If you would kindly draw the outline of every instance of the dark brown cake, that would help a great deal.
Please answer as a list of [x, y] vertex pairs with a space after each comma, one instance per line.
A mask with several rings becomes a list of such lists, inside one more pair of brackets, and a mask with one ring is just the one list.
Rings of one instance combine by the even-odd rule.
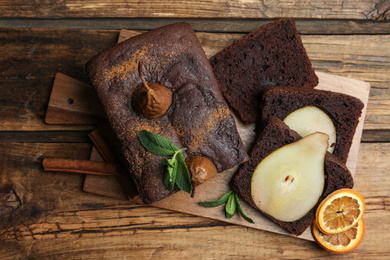
[[364, 105], [360, 99], [344, 94], [329, 91], [313, 89], [292, 88], [274, 87], [269, 87], [263, 90], [264, 94], [261, 96], [259, 109], [261, 122], [264, 122], [269, 116], [273, 116], [283, 120], [292, 112], [300, 108], [307, 106], [314, 106], [319, 108], [327, 114], [331, 119], [336, 129], [336, 142], [333, 153], [338, 159], [344, 163], [347, 161], [348, 155], [356, 128], [359, 122], [359, 118], [362, 112]]
[[[264, 158], [277, 149], [285, 145], [295, 142], [301, 138], [296, 132], [291, 130], [287, 125], [277, 118], [270, 117], [261, 134], [257, 140], [249, 155], [250, 160], [241, 165], [239, 169], [233, 177], [231, 183], [232, 188], [247, 202], [253, 207], [261, 212], [261, 211], [251, 199], [251, 181], [253, 173], [256, 167]], [[315, 213], [319, 202], [332, 192], [341, 188], [353, 188], [353, 179], [349, 171], [346, 166], [331, 154], [327, 152], [325, 159], [325, 185], [323, 193], [316, 206], [311, 209], [307, 214], [298, 220], [291, 222], [284, 222], [276, 219], [262, 212], [273, 221], [291, 233], [298, 236], [304, 232], [312, 223], [315, 219]]]
[[255, 122], [257, 113], [257, 104], [259, 91], [264, 87], [269, 86], [293, 86], [305, 88], [312, 88], [318, 84], [318, 80], [296, 28], [294, 20], [290, 19], [281, 19], [265, 25], [238, 40], [218, 53], [209, 60], [222, 92], [229, 104], [238, 114], [240, 118], [246, 125]]
[[[152, 203], [160, 200], [172, 194], [163, 184], [164, 168], [160, 161], [161, 157], [146, 151], [140, 143], [137, 133], [144, 129], [161, 135], [169, 139], [179, 148], [186, 147], [186, 155], [200, 154], [212, 160], [219, 173], [244, 161], [248, 158], [237, 131], [235, 122], [219, 89], [210, 64], [192, 28], [187, 23], [178, 23], [153, 30], [122, 42], [92, 58], [87, 65], [87, 71], [102, 103], [109, 121], [122, 147], [122, 151], [128, 168], [144, 203]], [[135, 89], [143, 83], [137, 69], [141, 60], [143, 75], [147, 82], [157, 82], [170, 89], [173, 93], [173, 102], [166, 114], [156, 119], [148, 119], [135, 112], [132, 106], [132, 95]]]

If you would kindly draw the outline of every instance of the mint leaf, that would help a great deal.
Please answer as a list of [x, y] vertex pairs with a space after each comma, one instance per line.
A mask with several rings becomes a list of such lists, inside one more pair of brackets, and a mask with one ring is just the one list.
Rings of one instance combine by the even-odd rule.
[[211, 201], [199, 202], [198, 201], [198, 205], [206, 207], [213, 207], [221, 205], [225, 203], [226, 203], [225, 208], [225, 217], [228, 218], [232, 218], [236, 211], [237, 209], [239, 213], [247, 222], [254, 223], [254, 221], [244, 213], [240, 204], [237, 193], [236, 193], [232, 190], [222, 196], [220, 199]]
[[205, 207], [215, 207], [223, 204], [227, 202], [228, 199], [233, 192], [232, 190], [223, 195], [220, 199], [216, 200], [202, 202], [198, 202], [198, 205]]
[[237, 193], [234, 193], [234, 198], [236, 202], [237, 208], [239, 213], [244, 219], [250, 223], [254, 223], [254, 222], [250, 217], [245, 214], [240, 204], [239, 199]]
[[179, 150], [172, 142], [164, 137], [146, 130], [142, 130], [138, 132], [138, 135], [141, 143], [144, 147], [146, 149], [156, 155], [166, 156], [171, 155], [172, 155], [177, 151]]
[[171, 159], [164, 158], [159, 161], [164, 165], [172, 167], [174, 167], [171, 161]]
[[146, 130], [142, 130], [138, 132], [138, 133], [141, 144], [150, 152], [156, 155], [165, 156], [174, 155], [171, 159], [164, 158], [159, 161], [163, 164], [167, 166], [167, 167], [163, 181], [168, 190], [172, 191], [177, 184], [178, 188], [186, 192], [191, 193], [192, 189], [192, 185], [190, 175], [183, 154], [180, 152], [186, 148], [180, 150], [169, 140], [157, 134], [150, 132]]
[[177, 155], [177, 160], [178, 164], [177, 171], [176, 184], [179, 188], [180, 189], [188, 193], [191, 193], [192, 189], [192, 185], [190, 175], [186, 164], [185, 159], [182, 153], [180, 151]]
[[235, 193], [233, 192], [229, 197], [227, 201], [227, 203], [225, 209], [225, 214], [226, 218], [231, 218], [234, 214], [236, 210], [236, 206]]
[[174, 189], [177, 175], [177, 163], [178, 163], [176, 159], [171, 159], [169, 163], [170, 165], [167, 166], [166, 172], [164, 178], [164, 184], [167, 188], [167, 189], [171, 191]]

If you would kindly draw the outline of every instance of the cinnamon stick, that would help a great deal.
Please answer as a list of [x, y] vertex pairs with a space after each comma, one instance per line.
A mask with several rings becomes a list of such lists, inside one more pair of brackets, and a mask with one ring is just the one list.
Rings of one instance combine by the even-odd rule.
[[52, 171], [72, 173], [90, 174], [99, 175], [111, 175], [118, 176], [119, 167], [116, 163], [102, 162], [93, 161], [85, 160], [69, 159], [55, 158], [45, 158], [42, 163], [45, 171]]

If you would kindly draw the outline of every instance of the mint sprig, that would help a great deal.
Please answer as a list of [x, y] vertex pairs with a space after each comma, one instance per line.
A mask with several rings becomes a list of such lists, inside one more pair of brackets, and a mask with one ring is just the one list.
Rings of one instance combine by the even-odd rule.
[[232, 218], [237, 210], [238, 210], [239, 214], [247, 221], [250, 223], [254, 223], [254, 222], [250, 217], [245, 214], [240, 204], [237, 193], [232, 190], [222, 196], [220, 199], [216, 200], [201, 202], [197, 204], [204, 207], [215, 207], [223, 204], [226, 203], [225, 208], [225, 217], [228, 218]]
[[233, 192], [232, 190], [223, 195], [220, 199], [216, 200], [202, 202], [198, 202], [198, 205], [205, 207], [215, 207], [223, 204], [227, 202], [228, 199]]
[[168, 156], [172, 155], [172, 159], [164, 158], [160, 160], [161, 163], [167, 166], [163, 182], [167, 189], [171, 191], [177, 186], [180, 189], [190, 194], [192, 190], [192, 185], [189, 172], [182, 152], [185, 149], [180, 149], [176, 146], [169, 140], [164, 137], [146, 130], [141, 130], [138, 134], [141, 143], [145, 149], [152, 153], [156, 155], [164, 156]]
[[190, 174], [186, 164], [185, 159], [182, 153], [180, 151], [177, 155], [177, 163], [178, 161], [177, 169], [176, 184], [179, 188], [180, 189], [187, 192], [191, 194], [193, 188], [192, 185]]
[[179, 150], [171, 141], [159, 135], [146, 130], [142, 130], [138, 133], [141, 144], [145, 147], [144, 148], [156, 155], [166, 156], [171, 155], [172, 155]]

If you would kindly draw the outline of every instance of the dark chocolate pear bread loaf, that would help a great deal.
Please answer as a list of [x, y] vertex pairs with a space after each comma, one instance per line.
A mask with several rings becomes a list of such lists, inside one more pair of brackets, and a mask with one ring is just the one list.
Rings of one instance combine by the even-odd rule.
[[[178, 23], [156, 29], [129, 39], [118, 44], [113, 47], [98, 54], [87, 63], [87, 70], [92, 83], [98, 94], [114, 133], [121, 144], [127, 167], [136, 185], [141, 198], [144, 203], [153, 203], [173, 194], [163, 185], [164, 167], [160, 162], [161, 156], [157, 156], [145, 150], [141, 144], [137, 135], [140, 130], [147, 130], [163, 136], [170, 140], [179, 148], [186, 147], [185, 156], [200, 155], [211, 160], [220, 173], [248, 159], [247, 155], [237, 131], [234, 119], [219, 89], [210, 64], [191, 26], [185, 23]], [[146, 92], [143, 80], [150, 83], [150, 93]], [[168, 106], [162, 96], [166, 93], [169, 99]], [[163, 106], [167, 110], [160, 113]], [[135, 105], [138, 101], [142, 105]], [[142, 97], [147, 99], [141, 102]], [[166, 88], [163, 92], [161, 86]]]
[[318, 80], [296, 28], [294, 20], [290, 19], [281, 19], [265, 25], [239, 39], [231, 45], [223, 49], [210, 59], [210, 62], [222, 92], [229, 104], [237, 113], [240, 118], [246, 125], [255, 122], [257, 113], [258, 96], [259, 92], [263, 87], [270, 86], [293, 86], [305, 88], [312, 88], [318, 84]]

